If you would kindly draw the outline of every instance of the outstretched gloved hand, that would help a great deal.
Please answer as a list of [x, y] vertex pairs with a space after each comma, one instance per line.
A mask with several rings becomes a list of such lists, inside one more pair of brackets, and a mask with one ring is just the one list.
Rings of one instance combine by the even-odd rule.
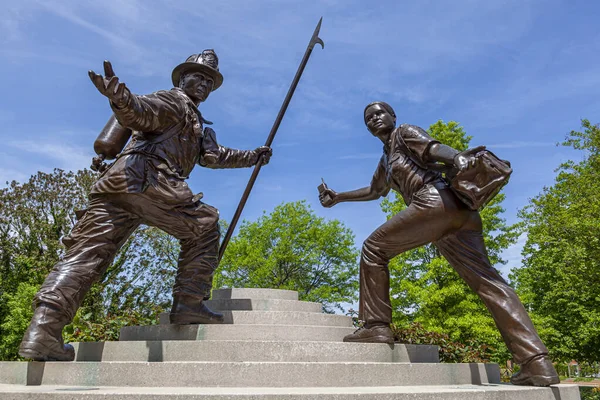
[[93, 70], [88, 71], [89, 77], [100, 93], [107, 97], [118, 109], [126, 106], [130, 96], [130, 92], [124, 83], [120, 82], [118, 77], [114, 73], [111, 63], [108, 61], [104, 61], [104, 70], [105, 76], [97, 74]]

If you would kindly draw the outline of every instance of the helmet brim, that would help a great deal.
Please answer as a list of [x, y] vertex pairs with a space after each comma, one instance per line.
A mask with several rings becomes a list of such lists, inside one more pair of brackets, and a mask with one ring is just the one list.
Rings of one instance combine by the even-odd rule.
[[222, 84], [223, 80], [223, 76], [219, 71], [212, 68], [206, 65], [201, 64], [193, 62], [185, 62], [175, 67], [172, 73], [172, 82], [175, 87], [179, 86], [179, 81], [181, 77], [184, 73], [191, 72], [200, 72], [204, 73], [208, 75], [212, 78], [214, 83], [212, 91], [218, 89]]

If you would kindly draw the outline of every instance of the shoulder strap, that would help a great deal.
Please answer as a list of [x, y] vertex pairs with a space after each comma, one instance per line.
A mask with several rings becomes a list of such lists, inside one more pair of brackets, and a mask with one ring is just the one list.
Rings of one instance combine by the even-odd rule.
[[[146, 140], [147, 143], [157, 144], [167, 140], [178, 134], [185, 125], [186, 121], [185, 118], [179, 122], [179, 123], [169, 130], [160, 135], [154, 137]], [[185, 103], [189, 113], [190, 109], [193, 113], [194, 112], [200, 124], [207, 124], [211, 126], [212, 122], [204, 119], [201, 113], [192, 101], [183, 93], [179, 91], [175, 91], [179, 96]], [[202, 129], [200, 134], [202, 135]]]
[[146, 143], [157, 144], [165, 141], [171, 138], [177, 134], [180, 133], [181, 130], [185, 124], [185, 119], [181, 121], [176, 125], [167, 131], [159, 135], [145, 139], [144, 140]]
[[393, 150], [395, 143], [396, 136], [399, 137], [402, 148], [409, 157], [415, 164], [424, 169], [428, 169], [444, 173], [449, 171], [453, 167], [449, 167], [443, 164], [434, 163], [430, 163], [424, 164], [420, 161], [416, 155], [410, 148], [406, 143], [402, 135], [400, 126], [399, 129], [395, 130], [393, 134], [391, 146], [391, 150]]
[[401, 133], [402, 127], [401, 125], [398, 129], [394, 130], [392, 138], [391, 149], [393, 152], [396, 142], [396, 138], [398, 137], [400, 141], [399, 143], [406, 155], [408, 155], [411, 160], [420, 167], [425, 169], [428, 167], [419, 161], [414, 153], [409, 147], [406, 143]]

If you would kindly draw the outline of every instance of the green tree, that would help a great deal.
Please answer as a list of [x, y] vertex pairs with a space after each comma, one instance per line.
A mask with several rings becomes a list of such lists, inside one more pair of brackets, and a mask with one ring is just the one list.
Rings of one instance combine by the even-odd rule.
[[354, 234], [338, 220], [328, 221], [316, 216], [313, 210], [303, 201], [279, 204], [270, 215], [265, 214], [255, 222], [243, 222], [237, 235], [231, 240], [221, 263], [215, 279], [215, 287], [255, 287], [297, 290], [302, 300], [320, 302], [324, 304], [324, 309], [330, 312], [335, 308], [341, 309], [340, 303], [356, 300], [358, 267], [357, 260], [358, 253], [354, 246]]
[[[430, 331], [448, 334], [452, 340], [476, 345], [485, 344], [494, 348], [494, 360], [501, 362], [510, 357], [491, 316], [479, 298], [464, 282], [434, 246], [430, 244], [399, 255], [390, 262], [390, 294], [392, 299], [393, 317], [395, 324], [406, 327], [415, 321]], [[493, 265], [506, 263], [499, 254], [517, 240], [518, 232], [513, 226], [508, 226], [501, 215], [504, 211], [501, 205], [505, 195], [501, 192], [482, 210], [483, 232], [490, 260]], [[458, 150], [466, 150], [471, 139], [457, 122], [451, 121], [447, 123], [438, 121], [429, 127], [428, 133], [437, 140]], [[383, 199], [382, 209], [390, 218], [407, 207], [401, 197], [396, 192], [393, 199]]]
[[57, 169], [51, 174], [39, 172], [23, 184], [13, 181], [0, 191], [0, 335], [3, 339], [0, 343], [0, 356], [4, 359], [15, 359], [19, 338], [23, 333], [32, 314], [31, 303], [34, 293], [64, 251], [59, 238], [67, 233], [76, 221], [74, 210], [84, 209], [86, 201], [86, 195], [94, 179], [91, 171], [67, 172]]
[[24, 282], [19, 284], [16, 291], [10, 293], [6, 292], [2, 295], [2, 300], [6, 308], [6, 314], [0, 322], [0, 360], [14, 360], [18, 359], [17, 350], [24, 333], [33, 315], [33, 310], [31, 305], [33, 297], [40, 287]]
[[[77, 220], [76, 211], [85, 209], [89, 190], [96, 177], [95, 173], [88, 170], [68, 172], [57, 169], [50, 173], [39, 172], [24, 183], [13, 181], [0, 191], [0, 338], [0, 358], [13, 359], [17, 357], [18, 338], [22, 335], [32, 314], [31, 305], [34, 294], [54, 265], [65, 252], [60, 238], [69, 232]], [[143, 226], [132, 235], [99, 282], [92, 287], [75, 319], [73, 326], [67, 329], [67, 339], [76, 340], [116, 339], [118, 335], [118, 325], [136, 324], [142, 321], [147, 324], [156, 322], [157, 314], [169, 305], [179, 249], [177, 241], [158, 229]]]
[[581, 362], [593, 362], [600, 359], [600, 199], [600, 127], [584, 119], [582, 123], [583, 132], [571, 131], [562, 145], [581, 151], [582, 161], [568, 161], [561, 164], [553, 186], [544, 188], [520, 213], [528, 237], [523, 250], [523, 268], [513, 270], [511, 276], [526, 306], [534, 315], [534, 320], [540, 325], [540, 333], [555, 360], [569, 361], [575, 359]]
[[142, 225], [129, 239], [117, 255], [114, 262], [107, 270], [100, 281], [96, 283], [82, 304], [81, 312], [86, 314], [91, 313], [91, 321], [101, 320], [105, 314], [120, 314], [127, 310], [131, 311], [136, 310], [149, 317], [155, 313], [154, 306], [158, 306], [162, 309], [166, 309], [172, 301], [171, 290], [173, 285], [179, 254], [179, 243], [175, 238], [156, 228]]
[[119, 252], [115, 260], [98, 282], [94, 284], [86, 296], [71, 325], [65, 329], [68, 341], [97, 341], [118, 340], [120, 328], [132, 325], [151, 325], [157, 323], [159, 314], [167, 310], [171, 303], [172, 297], [171, 293], [179, 254], [179, 243], [175, 238], [154, 227], [141, 226], [134, 233]]
[[80, 210], [85, 208], [87, 194], [94, 178], [93, 174], [87, 170], [72, 173], [57, 169], [51, 174], [39, 172], [23, 185], [13, 180], [6, 188], [0, 189], [0, 290], [10, 292], [14, 291], [20, 282], [31, 282], [37, 284], [45, 277], [64, 250], [59, 239], [68, 232], [76, 221], [75, 210]]

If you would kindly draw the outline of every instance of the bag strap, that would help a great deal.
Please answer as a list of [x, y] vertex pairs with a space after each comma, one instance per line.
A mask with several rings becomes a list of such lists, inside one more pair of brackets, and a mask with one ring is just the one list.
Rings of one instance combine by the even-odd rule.
[[405, 152], [413, 162], [423, 169], [430, 169], [439, 172], [443, 173], [447, 173], [451, 171], [454, 167], [447, 166], [444, 164], [434, 163], [430, 163], [424, 164], [420, 161], [416, 155], [410, 148], [406, 143], [399, 129], [397, 134], [392, 137], [391, 150], [393, 151], [395, 144], [395, 140], [396, 136], [399, 136], [403, 150], [407, 150]]

